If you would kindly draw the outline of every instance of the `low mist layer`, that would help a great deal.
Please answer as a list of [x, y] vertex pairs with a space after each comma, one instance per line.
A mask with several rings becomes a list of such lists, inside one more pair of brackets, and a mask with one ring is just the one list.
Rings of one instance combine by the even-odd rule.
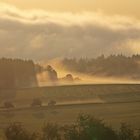
[[[54, 59], [49, 61], [42, 64], [45, 70], [47, 66], [48, 68], [47, 64], [51, 64], [53, 71], [55, 71], [55, 74], [57, 81], [51, 80], [51, 84], [57, 85], [70, 84], [91, 84], [118, 83], [139, 83], [140, 81], [140, 72], [139, 74], [140, 68], [140, 55], [133, 55], [132, 57], [128, 57], [121, 55], [112, 55], [108, 57], [104, 57], [104, 55], [101, 56], [96, 58], [90, 59], [85, 58], [77, 59], [74, 58], [72, 59], [67, 58], [63, 59]], [[49, 73], [44, 71], [40, 73], [39, 72], [38, 79], [40, 82], [41, 80], [40, 85], [44, 85], [49, 83], [50, 79], [47, 78]]]
[[105, 57], [103, 55], [95, 59], [83, 59], [85, 58], [79, 59], [56, 59], [46, 62], [38, 63], [31, 61], [33, 60], [10, 59], [4, 58], [0, 59], [0, 88], [23, 88], [39, 86], [45, 86], [50, 85], [54, 86], [59, 85], [65, 85], [70, 84], [68, 85], [81, 84], [93, 84], [126, 83], [140, 83], [140, 72], [139, 74], [140, 68], [140, 55], [134, 55], [131, 57], [127, 57], [122, 55]]

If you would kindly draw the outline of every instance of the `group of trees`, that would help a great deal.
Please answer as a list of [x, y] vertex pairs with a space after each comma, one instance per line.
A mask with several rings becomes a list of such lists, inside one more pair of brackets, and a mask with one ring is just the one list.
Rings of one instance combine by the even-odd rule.
[[36, 64], [36, 73], [39, 74], [46, 72], [45, 73], [46, 77], [45, 77], [48, 82], [53, 82], [51, 83], [55, 82], [53, 83], [64, 82], [70, 82], [70, 83], [75, 81], [79, 81], [82, 80], [78, 77], [73, 77], [73, 75], [69, 73], [70, 74], [67, 74], [63, 77], [59, 78], [61, 77], [58, 77], [57, 71], [50, 65], [44, 66], [42, 66], [38, 64]]
[[[31, 101], [33, 102], [29, 105], [32, 107], [39, 107], [43, 106], [42, 100], [38, 98], [35, 98]], [[4, 105], [0, 108], [11, 109], [12, 109], [16, 107], [12, 101], [6, 101], [2, 104]], [[52, 100], [51, 99], [48, 103], [48, 106], [52, 106], [56, 105], [56, 101]]]
[[66, 68], [71, 71], [79, 72], [81, 73], [98, 76], [107, 76], [122, 77], [127, 77], [136, 79], [140, 79], [140, 55], [134, 55], [130, 57], [128, 57], [121, 55], [111, 55], [107, 57], [106, 57], [103, 55], [100, 56], [96, 58], [91, 59], [85, 58], [78, 59], [72, 58], [73, 59], [67, 58], [63, 59], [62, 62], [65, 67]]
[[37, 81], [36, 77], [35, 66], [33, 62], [34, 61], [29, 60], [13, 59], [2, 58], [1, 60], [0, 58], [0, 88], [15, 88], [26, 87], [37, 86]]
[[47, 80], [49, 82], [57, 82], [58, 80], [57, 71], [50, 65], [44, 66], [37, 64], [35, 65], [36, 69], [36, 73], [39, 74], [41, 74], [45, 72], [45, 80]]
[[35, 64], [32, 60], [12, 59], [8, 58], [1, 58], [0, 61], [0, 88], [21, 88], [34, 87], [38, 85], [37, 75], [40, 74], [45, 73], [45, 77], [43, 74], [43, 78], [45, 78], [45, 82], [46, 81], [49, 83], [57, 84], [57, 83], [62, 81], [63, 82], [72, 82], [76, 80], [79, 80], [79, 78], [72, 78], [74, 77], [70, 74], [67, 74], [65, 77], [59, 78], [57, 72], [51, 65], [43, 66], [39, 64]]
[[79, 116], [76, 122], [72, 124], [60, 126], [60, 125], [53, 123], [48, 123], [44, 125], [41, 132], [40, 133], [36, 133], [34, 132], [30, 133], [19, 123], [14, 123], [8, 126], [5, 130], [5, 135], [7, 140], [140, 140], [140, 131], [138, 130], [136, 131], [132, 129], [127, 125], [125, 124], [121, 124], [121, 126], [119, 130], [114, 130], [110, 127], [104, 124], [103, 121], [96, 119], [88, 115], [79, 115]]

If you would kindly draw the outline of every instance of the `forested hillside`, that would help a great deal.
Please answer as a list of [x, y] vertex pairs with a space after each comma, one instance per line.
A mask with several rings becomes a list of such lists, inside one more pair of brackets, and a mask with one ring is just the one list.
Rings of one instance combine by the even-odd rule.
[[134, 79], [140, 79], [140, 55], [133, 55], [132, 57], [128, 57], [121, 55], [113, 55], [106, 57], [104, 55], [100, 55], [102, 56], [96, 58], [90, 59], [85, 58], [77, 59], [73, 58], [71, 59], [67, 58], [63, 59], [62, 63], [66, 69], [71, 71], [78, 72], [90, 75], [97, 76], [102, 76], [119, 77], [126, 77]]

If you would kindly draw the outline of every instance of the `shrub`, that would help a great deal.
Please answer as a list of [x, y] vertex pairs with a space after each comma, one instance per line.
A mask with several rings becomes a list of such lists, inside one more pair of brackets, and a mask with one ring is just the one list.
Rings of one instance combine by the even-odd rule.
[[31, 134], [24, 129], [20, 123], [14, 123], [12, 124], [6, 128], [5, 133], [6, 139], [9, 140], [37, 140], [37, 135], [34, 133]]
[[15, 107], [12, 102], [8, 101], [5, 101], [7, 102], [4, 102], [4, 108], [11, 109], [9, 108], [14, 108]]
[[31, 104], [31, 107], [38, 107], [42, 106], [42, 101], [38, 98], [35, 99], [34, 98]]
[[42, 139], [40, 140], [61, 140], [60, 128], [58, 128], [60, 127], [56, 124], [49, 123], [45, 125], [42, 130], [43, 134], [42, 135]]
[[120, 129], [119, 133], [118, 134], [119, 140], [136, 140], [140, 140], [140, 139], [138, 139], [138, 138], [135, 134], [134, 130], [129, 127], [131, 126], [129, 126], [124, 123], [122, 123]]
[[77, 120], [76, 124], [71, 126], [72, 127], [67, 127], [65, 130], [65, 139], [68, 140], [117, 140], [117, 135], [114, 130], [113, 130], [109, 127], [104, 125], [104, 123], [100, 120], [98, 120], [87, 115], [80, 115]]
[[56, 101], [52, 100], [48, 102], [48, 106], [55, 106], [56, 105]]

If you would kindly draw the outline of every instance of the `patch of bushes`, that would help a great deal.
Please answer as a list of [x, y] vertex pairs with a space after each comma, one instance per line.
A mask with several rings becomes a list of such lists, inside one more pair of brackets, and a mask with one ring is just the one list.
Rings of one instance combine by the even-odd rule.
[[116, 131], [114, 130], [110, 127], [104, 124], [103, 121], [96, 119], [88, 115], [79, 115], [76, 122], [73, 124], [61, 126], [57, 124], [53, 123], [49, 123], [44, 125], [40, 134], [34, 133], [30, 133], [20, 124], [15, 123], [8, 126], [5, 130], [5, 135], [7, 139], [8, 140], [140, 140], [140, 131], [136, 131], [132, 129], [127, 125], [125, 124], [121, 124], [119, 131]]
[[7, 140], [37, 140], [37, 134], [35, 133], [30, 133], [24, 128], [23, 127], [20, 123], [14, 123], [12, 124], [11, 124], [7, 127], [5, 131], [5, 135]]

